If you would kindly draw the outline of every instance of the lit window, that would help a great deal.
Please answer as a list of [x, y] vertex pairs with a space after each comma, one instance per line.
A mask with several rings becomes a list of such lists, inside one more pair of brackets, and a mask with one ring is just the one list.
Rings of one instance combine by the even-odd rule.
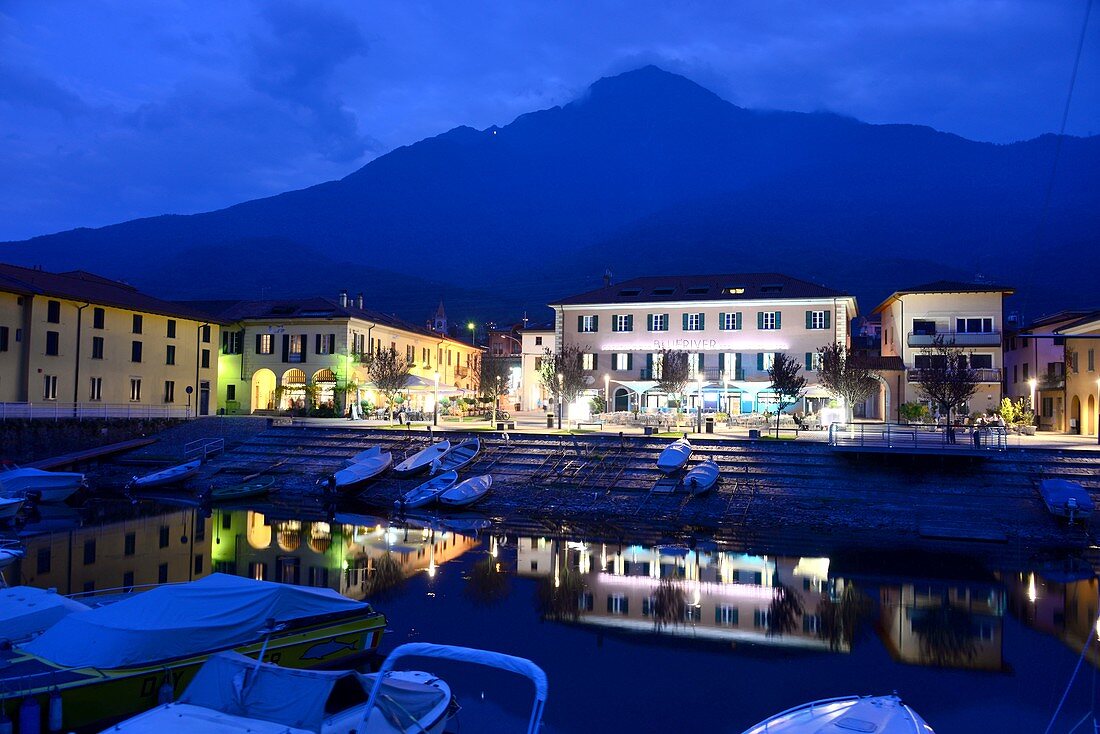
[[616, 353], [614, 356], [614, 360], [613, 369], [620, 371], [630, 370], [631, 366], [631, 355], [627, 353]]
[[97, 401], [101, 400], [102, 394], [102, 377], [92, 377], [90, 380], [90, 395], [89, 399], [92, 401]]
[[593, 333], [598, 331], [598, 318], [594, 315], [586, 315], [580, 317], [579, 331], [582, 333]]
[[130, 400], [138, 403], [141, 399], [141, 384], [142, 382], [140, 378], [130, 378]]
[[691, 313], [685, 314], [684, 323], [684, 330], [689, 331], [697, 331], [702, 330], [704, 321], [702, 313]]
[[810, 311], [808, 314], [808, 321], [807, 328], [817, 330], [826, 328], [825, 311]]
[[273, 346], [274, 342], [272, 334], [259, 334], [257, 342], [257, 354], [273, 354]]
[[596, 367], [596, 355], [593, 353], [582, 353], [582, 369], [587, 370], [594, 370]]
[[761, 312], [758, 314], [759, 318], [758, 328], [762, 330], [775, 330], [779, 328], [780, 319], [779, 312], [773, 311]]
[[649, 317], [649, 331], [667, 331], [669, 327], [667, 314], [651, 314]]
[[44, 384], [43, 399], [48, 400], [57, 400], [57, 376], [53, 375], [44, 375]]

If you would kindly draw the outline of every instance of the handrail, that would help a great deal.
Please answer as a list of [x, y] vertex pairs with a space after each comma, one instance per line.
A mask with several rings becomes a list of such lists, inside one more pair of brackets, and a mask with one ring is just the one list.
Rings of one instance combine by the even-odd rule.
[[70, 420], [128, 418], [194, 418], [191, 408], [172, 404], [77, 402], [62, 402], [56, 401], [28, 402], [0, 402], [0, 422], [7, 420], [27, 419]]
[[1008, 449], [1008, 432], [1001, 426], [975, 426], [903, 425], [887, 423], [852, 424], [835, 422], [829, 425], [828, 442], [831, 447], [853, 446], [892, 449], [942, 448], [948, 450], [982, 450], [1001, 451]]
[[225, 443], [224, 438], [205, 438], [194, 440], [184, 445], [184, 456], [188, 458], [193, 456], [198, 457], [201, 453], [201, 458], [205, 460], [209, 455], [223, 451], [225, 447]]

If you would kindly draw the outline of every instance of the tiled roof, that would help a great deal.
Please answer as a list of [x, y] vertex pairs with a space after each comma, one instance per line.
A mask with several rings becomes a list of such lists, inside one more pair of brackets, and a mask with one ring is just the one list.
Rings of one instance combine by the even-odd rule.
[[1080, 318], [1070, 323], [1061, 326], [1054, 331], [1061, 333], [1067, 330], [1078, 329], [1082, 327], [1100, 328], [1100, 311], [1093, 311], [1082, 314]]
[[878, 313], [895, 300], [904, 295], [913, 294], [959, 293], [1001, 293], [1008, 296], [1016, 291], [1011, 287], [997, 284], [943, 280], [939, 280], [903, 289], [898, 289], [875, 308], [871, 313]]
[[45, 296], [87, 302], [97, 305], [202, 321], [219, 321], [208, 313], [183, 303], [162, 300], [141, 292], [129, 284], [84, 271], [74, 271], [59, 273], [0, 263], [0, 290], [26, 295]]
[[729, 301], [771, 299], [834, 298], [851, 297], [847, 293], [778, 273], [647, 276], [633, 279], [555, 301], [551, 305], [619, 304], [688, 301]]
[[1026, 325], [1020, 328], [1020, 332], [1026, 332], [1033, 331], [1041, 327], [1049, 327], [1058, 324], [1063, 324], [1067, 325], [1088, 316], [1094, 312], [1086, 311], [1073, 311], [1067, 310], [1046, 315], [1033, 320]]

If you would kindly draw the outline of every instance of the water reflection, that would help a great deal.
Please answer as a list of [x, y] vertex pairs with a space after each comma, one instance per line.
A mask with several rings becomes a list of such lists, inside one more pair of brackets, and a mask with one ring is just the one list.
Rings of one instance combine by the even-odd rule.
[[926, 665], [994, 670], [1003, 669], [1003, 633], [1005, 606], [1005, 592], [988, 584], [950, 582], [946, 583], [923, 582], [880, 586], [880, 627], [883, 639], [894, 656], [903, 662]]

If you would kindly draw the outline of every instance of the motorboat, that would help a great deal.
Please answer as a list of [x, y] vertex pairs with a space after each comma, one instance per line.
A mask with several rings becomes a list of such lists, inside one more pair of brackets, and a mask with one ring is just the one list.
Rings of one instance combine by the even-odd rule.
[[691, 468], [683, 477], [683, 484], [694, 496], [708, 493], [720, 477], [720, 467], [714, 459], [707, 459]]
[[54, 472], [31, 468], [11, 467], [0, 472], [0, 498], [19, 498], [36, 497], [42, 503], [62, 503], [80, 489], [85, 484], [85, 475], [74, 472]]
[[743, 734], [828, 734], [846, 732], [872, 732], [879, 734], [934, 734], [933, 729], [910, 707], [903, 703], [897, 695], [882, 696], [851, 696], [819, 700], [789, 709], [773, 716], [744, 731]]
[[1087, 490], [1079, 483], [1063, 479], [1044, 479], [1039, 484], [1039, 491], [1048, 510], [1053, 515], [1066, 518], [1071, 523], [1078, 519], [1087, 519], [1093, 511], [1093, 502]]
[[25, 503], [25, 499], [21, 497], [14, 497], [8, 498], [0, 497], [0, 524], [17, 516]]
[[0, 570], [20, 559], [25, 556], [25, 550], [21, 542], [13, 539], [11, 540], [0, 538]]
[[198, 473], [202, 465], [202, 459], [196, 459], [191, 461], [166, 468], [141, 477], [134, 477], [127, 485], [127, 489], [142, 490], [157, 488], [181, 483]]
[[434, 502], [440, 494], [454, 486], [458, 478], [458, 472], [453, 470], [434, 476], [408, 492], [397, 503], [400, 508], [416, 509]]
[[333, 590], [264, 582], [216, 573], [194, 582], [162, 585], [150, 590], [125, 594], [122, 599], [77, 614], [69, 614], [31, 641], [0, 652], [0, 689], [6, 693], [1, 703], [10, 719], [28, 697], [34, 697], [44, 711], [52, 695], [61, 697], [63, 730], [81, 729], [105, 719], [120, 719], [153, 707], [161, 695], [182, 692], [204, 662], [218, 652], [231, 651], [275, 661], [288, 668], [328, 667], [360, 659], [377, 648], [386, 624], [385, 618], [368, 604], [347, 599]]
[[438, 502], [444, 506], [459, 507], [471, 505], [483, 499], [488, 493], [493, 482], [493, 476], [486, 474], [469, 478], [438, 494]]
[[692, 447], [689, 441], [685, 438], [680, 438], [669, 444], [660, 454], [657, 461], [657, 466], [659, 470], [666, 474], [671, 474], [681, 469], [686, 463], [690, 457], [692, 451]]
[[441, 734], [456, 709], [448, 683], [427, 672], [396, 670], [396, 661], [409, 656], [428, 657], [492, 667], [527, 676], [535, 685], [535, 699], [526, 731], [533, 734], [539, 730], [547, 693], [546, 674], [530, 660], [492, 652], [452, 646], [412, 643], [399, 646], [387, 657], [378, 673], [368, 675], [350, 671], [293, 671], [231, 653], [215, 655], [203, 666], [180, 698], [103, 730], [128, 734], [160, 734], [167, 731], [185, 731], [200, 734], [307, 734]]
[[479, 438], [475, 437], [463, 441], [453, 446], [445, 453], [433, 461], [431, 465], [432, 474], [453, 470], [458, 471], [471, 463], [480, 451], [481, 445]]
[[388, 469], [392, 462], [392, 453], [379, 451], [364, 458], [360, 461], [349, 465], [333, 474], [332, 479], [337, 490], [346, 490], [357, 486], [379, 475]]
[[401, 475], [412, 475], [428, 469], [436, 459], [440, 458], [450, 450], [452, 444], [448, 439], [433, 444], [407, 457], [394, 467], [394, 473]]
[[0, 639], [12, 643], [26, 641], [42, 633], [70, 614], [87, 611], [90, 607], [78, 601], [57, 593], [55, 589], [42, 589], [26, 586], [17, 586], [0, 589]]

